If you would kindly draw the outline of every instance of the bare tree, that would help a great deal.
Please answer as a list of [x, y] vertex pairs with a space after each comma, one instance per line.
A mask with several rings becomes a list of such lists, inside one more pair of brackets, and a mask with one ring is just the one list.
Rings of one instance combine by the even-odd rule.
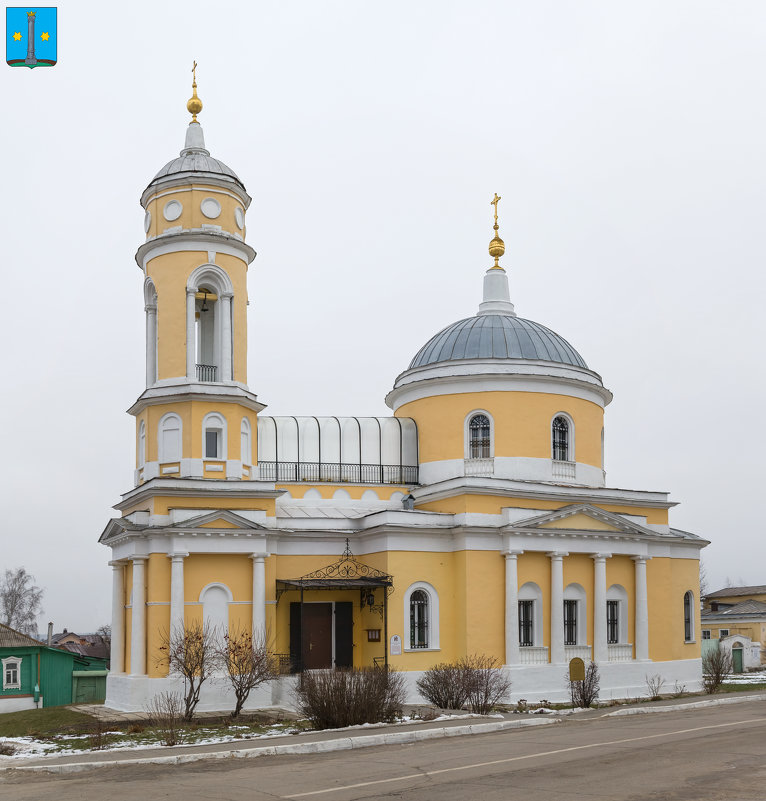
[[568, 670], [566, 676], [573, 706], [579, 708], [589, 708], [598, 698], [600, 690], [600, 675], [597, 664], [591, 661], [585, 669], [585, 678], [582, 680], [572, 680]]
[[215, 629], [197, 621], [184, 628], [176, 628], [169, 632], [162, 632], [160, 650], [162, 655], [157, 664], [167, 664], [170, 674], [180, 674], [184, 679], [185, 688], [184, 707], [184, 720], [191, 721], [198, 702], [202, 685], [211, 676], [218, 662], [217, 651], [217, 638]]
[[702, 659], [702, 669], [703, 673], [702, 684], [705, 693], [711, 694], [717, 691], [728, 676], [733, 670], [731, 653], [727, 650], [723, 649], [719, 647], [718, 649], [710, 650]]
[[709, 591], [709, 580], [707, 566], [701, 557], [700, 559], [699, 564], [699, 576], [700, 596], [700, 600], [705, 598]]
[[510, 692], [511, 682], [506, 672], [495, 657], [475, 654], [463, 658], [460, 662], [461, 668], [466, 676], [467, 692], [467, 701], [472, 712], [484, 715], [489, 714], [494, 706], [501, 701]]
[[269, 652], [266, 634], [256, 633], [255, 638], [247, 631], [238, 629], [226, 633], [217, 649], [218, 660], [223, 667], [234, 692], [236, 700], [235, 707], [231, 714], [232, 719], [238, 717], [252, 690], [265, 682], [277, 677], [278, 671], [273, 655]]
[[43, 594], [43, 590], [36, 586], [34, 577], [25, 570], [24, 566], [15, 570], [5, 569], [3, 578], [0, 582], [0, 620], [6, 625], [31, 637], [37, 637], [37, 617], [42, 611], [41, 601]]
[[104, 624], [97, 629], [95, 633], [101, 638], [105, 646], [109, 648], [111, 644], [111, 624]]

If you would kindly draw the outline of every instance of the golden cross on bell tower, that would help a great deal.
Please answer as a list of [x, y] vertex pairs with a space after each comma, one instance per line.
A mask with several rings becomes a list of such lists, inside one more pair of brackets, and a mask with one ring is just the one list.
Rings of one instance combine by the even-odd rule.
[[197, 115], [201, 112], [203, 105], [197, 94], [196, 73], [197, 62], [196, 59], [193, 63], [192, 73], [193, 71], [193, 82], [192, 86], [193, 90], [193, 94], [187, 103], [187, 109], [192, 115], [192, 122], [197, 123]]
[[499, 259], [504, 253], [505, 249], [503, 240], [499, 237], [498, 212], [498, 203], [502, 198], [495, 192], [494, 197], [490, 204], [494, 206], [494, 223], [493, 227], [495, 234], [489, 245], [489, 254], [494, 258], [495, 262], [492, 269], [502, 269], [499, 264]]

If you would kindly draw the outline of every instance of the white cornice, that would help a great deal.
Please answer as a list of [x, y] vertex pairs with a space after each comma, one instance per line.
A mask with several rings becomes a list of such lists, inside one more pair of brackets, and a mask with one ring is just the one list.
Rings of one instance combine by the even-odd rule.
[[168, 403], [195, 401], [214, 401], [241, 405], [258, 413], [266, 408], [265, 404], [259, 403], [256, 395], [249, 391], [244, 385], [234, 382], [225, 384], [221, 383], [190, 382], [182, 378], [168, 380], [178, 383], [163, 383], [145, 390], [127, 411], [131, 415], [137, 415], [150, 406]]
[[252, 247], [233, 235], [222, 232], [212, 231], [208, 229], [193, 229], [176, 231], [162, 234], [143, 243], [136, 252], [135, 260], [139, 267], [146, 273], [146, 266], [149, 261], [160, 256], [175, 252], [190, 251], [204, 252], [215, 251], [239, 258], [250, 264], [256, 256], [256, 252]]
[[216, 508], [216, 499], [223, 498], [269, 499], [279, 497], [285, 491], [276, 489], [274, 482], [240, 480], [223, 482], [219, 479], [183, 478], [153, 478], [143, 484], [123, 494], [120, 501], [112, 507], [120, 511], [149, 500], [156, 496], [209, 499], [212, 510]]
[[177, 173], [177, 177], [165, 176], [153, 179], [141, 195], [140, 203], [143, 208], [159, 193], [171, 188], [184, 187], [203, 190], [210, 185], [231, 191], [242, 203], [247, 211], [252, 199], [238, 180], [231, 177], [217, 177], [211, 173], [205, 173], [204, 178], [198, 176], [196, 180], [190, 177], [189, 172]]

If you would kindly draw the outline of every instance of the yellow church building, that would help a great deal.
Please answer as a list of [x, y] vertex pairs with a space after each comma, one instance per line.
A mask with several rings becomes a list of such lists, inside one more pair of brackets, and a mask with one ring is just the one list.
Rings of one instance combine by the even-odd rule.
[[[604, 410], [613, 395], [565, 338], [538, 323], [518, 317], [510, 300], [494, 196], [494, 232], [479, 311], [440, 330], [415, 354], [386, 397], [391, 417], [268, 416], [247, 381], [247, 272], [256, 255], [246, 238], [246, 215], [251, 200], [238, 176], [206, 149], [195, 82], [184, 149], [155, 175], [141, 196], [146, 237], [135, 257], [145, 279], [146, 387], [129, 411], [136, 419], [135, 486], [122, 496], [99, 541], [110, 547], [113, 576], [111, 665], [106, 704], [121, 710], [141, 710], [154, 694], [181, 684], [160, 662], [162, 634], [202, 620], [220, 632], [234, 628], [267, 634], [286, 674], [251, 697], [250, 707], [289, 703], [291, 684], [300, 670], [387, 664], [406, 675], [411, 701], [419, 701], [414, 681], [430, 666], [473, 653], [495, 657], [510, 673], [513, 698], [563, 700], [567, 665], [574, 656], [599, 664], [603, 698], [645, 693], [645, 676], [657, 674], [695, 690], [700, 683], [699, 552], [707, 541], [669, 526], [670, 499], [666, 493], [607, 487], [603, 462]], [[227, 709], [226, 683], [212, 680], [204, 688], [199, 709]]]

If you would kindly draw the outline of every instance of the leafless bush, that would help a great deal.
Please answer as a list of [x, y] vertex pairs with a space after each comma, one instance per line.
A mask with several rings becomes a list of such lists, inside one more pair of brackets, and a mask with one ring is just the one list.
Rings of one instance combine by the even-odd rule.
[[217, 649], [218, 660], [223, 668], [235, 694], [236, 702], [235, 707], [231, 714], [231, 718], [237, 718], [251, 691], [261, 684], [277, 677], [279, 670], [278, 663], [269, 652], [265, 635], [256, 635], [255, 639], [247, 631], [235, 630], [226, 634]]
[[469, 707], [473, 713], [485, 715], [508, 694], [511, 684], [510, 679], [495, 657], [483, 655], [473, 655], [462, 658], [458, 663], [465, 677], [465, 685], [467, 689], [467, 699]]
[[440, 663], [427, 670], [416, 682], [416, 686], [421, 695], [428, 701], [435, 706], [442, 709], [462, 709], [468, 700], [468, 691], [463, 670], [459, 662], [452, 663]]
[[677, 681], [675, 681], [673, 690], [672, 695], [675, 699], [683, 696], [688, 692], [685, 684], [681, 684]]
[[105, 722], [98, 718], [95, 717], [91, 725], [89, 737], [91, 750], [100, 750], [104, 748], [106, 743], [105, 736], [107, 729]]
[[659, 700], [661, 697], [661, 690], [666, 681], [664, 679], [659, 673], [651, 676], [645, 675], [645, 680], [651, 700]]
[[590, 662], [585, 670], [585, 676], [584, 680], [571, 681], [568, 671], [566, 675], [566, 679], [570, 693], [571, 701], [574, 707], [587, 708], [591, 706], [598, 698], [600, 690], [600, 676], [598, 668], [595, 662]]
[[17, 751], [17, 747], [12, 743], [5, 741], [0, 741], [0, 756], [11, 756], [15, 755]]
[[168, 665], [170, 674], [180, 674], [184, 679], [185, 688], [184, 709], [184, 720], [191, 721], [198, 702], [202, 685], [211, 675], [217, 664], [217, 637], [214, 629], [197, 622], [185, 627], [162, 633], [160, 651], [162, 655], [158, 663]]
[[719, 648], [719, 649], [709, 651], [702, 659], [702, 669], [703, 673], [702, 684], [705, 693], [711, 694], [717, 691], [730, 673], [733, 671], [732, 658], [728, 651]]
[[146, 707], [151, 725], [159, 732], [163, 745], [170, 746], [179, 744], [182, 740], [181, 728], [184, 705], [184, 699], [180, 694], [169, 692], [164, 692], [154, 696]]
[[390, 722], [400, 716], [405, 697], [403, 675], [387, 668], [371, 667], [367, 668], [330, 671], [307, 671], [302, 674], [301, 680], [295, 691], [298, 709], [318, 729], [338, 728], [365, 723]]

